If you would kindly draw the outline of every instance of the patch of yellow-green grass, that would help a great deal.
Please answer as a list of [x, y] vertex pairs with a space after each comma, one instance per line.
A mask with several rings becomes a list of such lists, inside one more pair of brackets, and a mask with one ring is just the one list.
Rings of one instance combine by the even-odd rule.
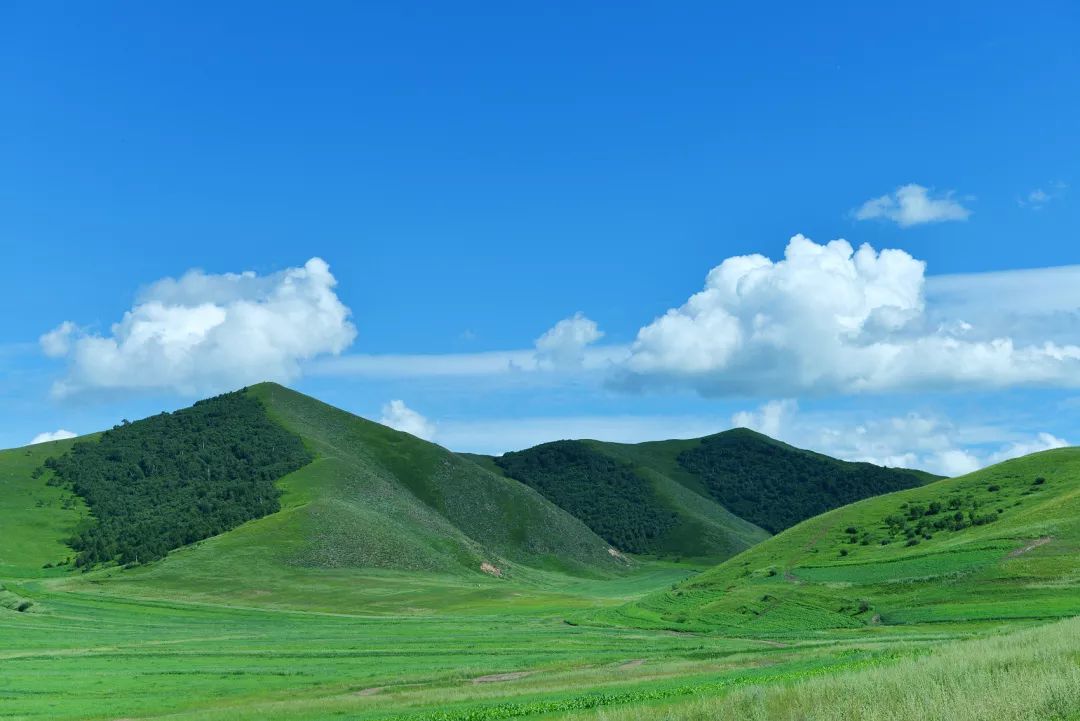
[[722, 696], [658, 707], [606, 710], [591, 716], [598, 721], [626, 721], [644, 718], [673, 721], [1069, 721], [1080, 718], [1080, 617], [1045, 626], [996, 637], [950, 643], [913, 657], [858, 670], [771, 685], [747, 685]]

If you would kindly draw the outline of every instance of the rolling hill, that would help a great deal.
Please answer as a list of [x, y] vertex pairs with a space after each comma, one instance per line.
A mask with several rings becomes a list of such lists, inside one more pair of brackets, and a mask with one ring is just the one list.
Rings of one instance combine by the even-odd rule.
[[624, 444], [588, 440], [552, 442], [498, 457], [471, 457], [532, 487], [581, 520], [615, 547], [635, 553], [702, 559], [724, 560], [804, 519], [867, 496], [918, 486], [939, 478], [923, 472], [842, 461], [784, 444], [754, 431], [740, 428], [697, 439]]
[[1080, 614], [1080, 448], [1067, 448], [1042, 452], [1006, 462], [963, 476], [857, 502], [812, 518], [671, 589], [655, 593], [602, 616], [601, 621], [638, 626], [760, 634], [927, 623], [1050, 619]]
[[392, 569], [511, 576], [519, 566], [581, 574], [607, 574], [625, 565], [604, 542], [581, 523], [526, 486], [485, 469], [438, 446], [347, 413], [275, 384], [263, 384], [195, 404], [192, 408], [124, 424], [84, 442], [65, 441], [0, 453], [0, 509], [26, 532], [0, 536], [0, 566], [47, 573], [41, 566], [112, 561], [123, 563], [152, 560], [180, 548], [189, 565], [225, 568], [260, 561], [270, 567]]

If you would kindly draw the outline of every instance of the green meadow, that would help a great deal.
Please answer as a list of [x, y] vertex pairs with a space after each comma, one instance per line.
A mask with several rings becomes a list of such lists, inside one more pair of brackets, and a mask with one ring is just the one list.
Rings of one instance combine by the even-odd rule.
[[[278, 480], [278, 511], [174, 549], [154, 562], [74, 565], [71, 536], [97, 520], [85, 502], [42, 464], [74, 447], [70, 440], [0, 453], [0, 720], [120, 720], [404, 719], [437, 721], [523, 718], [824, 720], [1080, 720], [1080, 484], [1080, 449], [1040, 453], [955, 479], [938, 480], [837, 508], [758, 541], [737, 555], [712, 559], [615, 553], [591, 528], [532, 488], [502, 474], [488, 460], [465, 458], [275, 386], [250, 388], [274, 421], [301, 438], [314, 461]], [[669, 491], [665, 508], [688, 508], [693, 480], [649, 446], [610, 449]], [[730, 543], [747, 545], [752, 527], [703, 497], [701, 514], [687, 522], [742, 534]], [[688, 537], [675, 532], [661, 539], [682, 549]]]

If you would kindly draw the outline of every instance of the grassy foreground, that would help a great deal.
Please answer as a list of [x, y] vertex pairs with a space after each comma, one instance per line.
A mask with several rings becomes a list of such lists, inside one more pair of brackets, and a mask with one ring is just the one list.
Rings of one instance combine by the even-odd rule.
[[[958, 642], [891, 664], [790, 683], [745, 686], [719, 698], [699, 700], [650, 709], [649, 717], [671, 721], [933, 721], [1068, 721], [1080, 718], [1080, 619], [1074, 618], [1036, 629], [980, 640]], [[643, 717], [641, 709], [604, 711], [594, 716], [598, 721], [626, 721]]]

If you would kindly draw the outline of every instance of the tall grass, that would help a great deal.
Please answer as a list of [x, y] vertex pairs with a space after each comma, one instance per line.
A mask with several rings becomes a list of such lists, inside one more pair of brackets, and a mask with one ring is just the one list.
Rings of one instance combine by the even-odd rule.
[[742, 687], [721, 698], [700, 700], [647, 711], [639, 707], [598, 713], [597, 721], [626, 721], [645, 718], [680, 721], [1070, 721], [1080, 718], [1080, 617], [1042, 627], [993, 638], [950, 643], [924, 655], [877, 667], [783, 685]]

